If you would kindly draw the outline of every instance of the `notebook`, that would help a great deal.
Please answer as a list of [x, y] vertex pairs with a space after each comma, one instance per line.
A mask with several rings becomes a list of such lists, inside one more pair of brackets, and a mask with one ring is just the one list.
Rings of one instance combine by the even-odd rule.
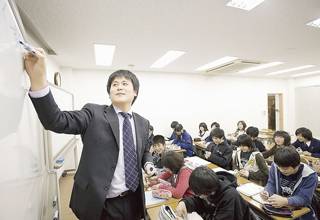
[[260, 203], [261, 204], [269, 204], [269, 202], [265, 200], [262, 199], [260, 195], [261, 194], [255, 194], [257, 195], [253, 195], [251, 198], [256, 201]]
[[245, 195], [250, 197], [254, 195], [258, 194], [263, 191], [264, 191], [264, 188], [263, 187], [258, 185], [254, 183], [247, 183], [242, 185], [238, 187], [237, 186], [237, 191]]
[[199, 157], [195, 156], [192, 157], [189, 157], [185, 158], [185, 165], [191, 169], [194, 169], [200, 166], [206, 166], [210, 164], [211, 163]]
[[223, 168], [219, 167], [211, 169], [215, 172], [215, 173], [220, 172], [222, 171], [227, 172], [233, 175], [236, 175], [238, 173], [235, 171], [231, 170], [227, 170]]

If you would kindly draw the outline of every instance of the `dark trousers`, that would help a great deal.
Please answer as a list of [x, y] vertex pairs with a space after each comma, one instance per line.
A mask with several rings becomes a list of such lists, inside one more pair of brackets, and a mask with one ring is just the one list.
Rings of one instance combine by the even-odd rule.
[[138, 189], [136, 192], [132, 192], [122, 197], [119, 197], [107, 199], [105, 201], [104, 207], [102, 212], [100, 220], [139, 220], [142, 218], [141, 199], [141, 195]]

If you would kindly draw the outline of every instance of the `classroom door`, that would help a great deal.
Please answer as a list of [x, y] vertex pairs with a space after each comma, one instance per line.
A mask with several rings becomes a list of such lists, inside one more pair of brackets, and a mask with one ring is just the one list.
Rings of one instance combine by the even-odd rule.
[[278, 130], [283, 129], [283, 104], [282, 99], [283, 95], [280, 93], [276, 94], [268, 94], [268, 129], [274, 130]]

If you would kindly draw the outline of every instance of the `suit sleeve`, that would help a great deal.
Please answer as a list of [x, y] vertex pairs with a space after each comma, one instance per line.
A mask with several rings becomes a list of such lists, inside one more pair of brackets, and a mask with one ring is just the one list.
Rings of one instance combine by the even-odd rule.
[[57, 133], [76, 134], [80, 134], [84, 133], [92, 117], [92, 111], [89, 104], [85, 105], [80, 111], [61, 111], [57, 105], [53, 97], [51, 92], [43, 97], [39, 98], [34, 98], [30, 97], [33, 104], [40, 120], [45, 129], [53, 131]]
[[148, 140], [149, 125], [150, 125], [149, 121], [147, 121], [145, 130], [145, 134], [144, 134], [146, 138], [144, 144], [145, 144], [144, 149], [144, 151], [142, 157], [142, 167], [143, 167], [147, 164], [145, 163], [149, 163], [153, 164], [153, 158], [150, 152], [150, 147], [148, 143], [149, 143]]

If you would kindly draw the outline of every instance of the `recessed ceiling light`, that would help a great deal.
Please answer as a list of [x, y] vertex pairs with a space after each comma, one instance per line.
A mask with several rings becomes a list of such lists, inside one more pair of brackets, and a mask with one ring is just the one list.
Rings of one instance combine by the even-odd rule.
[[314, 71], [297, 74], [291, 76], [295, 78], [297, 77], [299, 77], [313, 75], [320, 73], [320, 70], [316, 71]]
[[249, 68], [242, 70], [239, 71], [239, 73], [245, 73], [252, 72], [254, 71], [263, 69], [275, 66], [282, 64], [284, 63], [282, 62], [272, 62], [270, 63], [262, 64], [258, 66]]
[[306, 24], [306, 25], [314, 27], [320, 28], [320, 18], [317, 19]]
[[244, 10], [250, 11], [251, 10], [263, 2], [265, 0], [232, 0], [225, 5], [227, 6], [237, 8]]
[[166, 66], [174, 61], [186, 53], [183, 51], [176, 51], [170, 50], [172, 51], [169, 51], [161, 57], [150, 66], [152, 68], [162, 68]]
[[105, 66], [110, 66], [112, 65], [113, 57], [115, 49], [115, 46], [113, 45], [95, 44], [94, 45], [95, 57], [96, 65]]
[[220, 65], [226, 64], [233, 61], [239, 59], [236, 57], [226, 56], [221, 58], [217, 60], [216, 60], [204, 65], [197, 68], [196, 71], [201, 71], [211, 69], [215, 67], [222, 66]]
[[273, 72], [266, 74], [268, 76], [277, 75], [281, 74], [295, 71], [309, 68], [313, 67], [315, 65], [306, 65], [297, 67], [294, 68], [286, 69], [274, 72]]

